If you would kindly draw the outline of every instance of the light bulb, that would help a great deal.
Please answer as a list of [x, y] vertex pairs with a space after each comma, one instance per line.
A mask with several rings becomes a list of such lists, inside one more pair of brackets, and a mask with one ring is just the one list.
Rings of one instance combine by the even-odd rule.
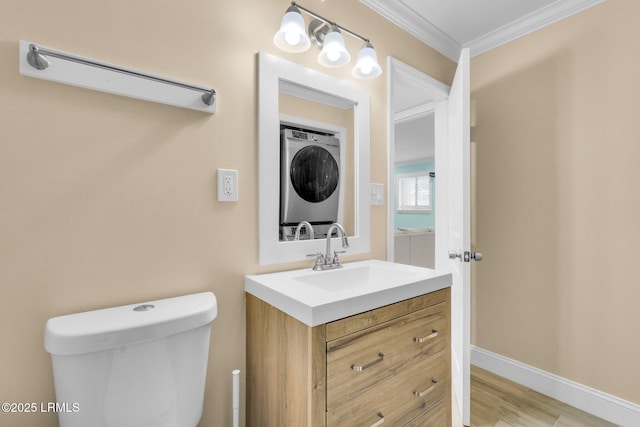
[[329, 60], [333, 62], [337, 60], [340, 56], [340, 51], [334, 48], [331, 48], [331, 47], [327, 49], [327, 56]]
[[294, 46], [292, 45], [297, 45], [300, 41], [301, 37], [299, 32], [294, 28], [287, 28], [285, 31], [285, 39], [288, 44]]
[[361, 64], [360, 69], [361, 72], [366, 75], [370, 74], [373, 69], [373, 65], [369, 62], [368, 61]]

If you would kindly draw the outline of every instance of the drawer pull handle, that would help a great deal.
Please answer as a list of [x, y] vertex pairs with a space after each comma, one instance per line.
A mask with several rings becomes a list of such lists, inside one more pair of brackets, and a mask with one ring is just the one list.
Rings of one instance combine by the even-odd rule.
[[377, 427], [383, 424], [384, 422], [384, 416], [382, 413], [378, 413], [377, 415], [379, 418], [380, 419], [373, 424], [369, 427]]
[[422, 397], [431, 392], [437, 384], [437, 381], [434, 379], [432, 379], [432, 384], [425, 390], [421, 392], [415, 391], [413, 391], [414, 396], [421, 397]]
[[421, 337], [414, 337], [414, 342], [419, 343], [423, 343], [428, 340], [432, 339], [438, 336], [438, 331], [436, 330], [432, 330], [432, 333], [429, 335], [425, 337], [419, 338]]
[[356, 371], [357, 372], [361, 372], [383, 361], [384, 357], [383, 353], [379, 353], [377, 359], [368, 363], [364, 365], [353, 365], [351, 366], [352, 370]]

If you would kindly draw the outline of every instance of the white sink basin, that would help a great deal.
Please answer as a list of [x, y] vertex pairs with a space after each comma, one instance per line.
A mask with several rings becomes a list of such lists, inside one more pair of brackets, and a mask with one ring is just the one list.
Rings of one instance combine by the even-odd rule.
[[341, 269], [325, 271], [314, 271], [310, 268], [258, 275], [245, 276], [245, 291], [257, 297], [309, 326], [315, 326], [451, 286], [451, 275], [430, 269], [374, 260], [345, 263]]
[[386, 265], [380, 265], [371, 263], [366, 265], [355, 265], [347, 264], [348, 268], [344, 268], [322, 272], [318, 272], [311, 270], [303, 270], [302, 275], [292, 277], [293, 279], [316, 288], [321, 291], [334, 293], [337, 292], [344, 292], [363, 287], [368, 287], [378, 288], [382, 286], [387, 286], [395, 280], [398, 268], [390, 268]]

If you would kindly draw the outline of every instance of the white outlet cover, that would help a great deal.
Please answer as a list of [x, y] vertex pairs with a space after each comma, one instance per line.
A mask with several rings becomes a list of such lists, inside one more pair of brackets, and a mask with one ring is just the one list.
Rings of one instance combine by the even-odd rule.
[[238, 170], [222, 169], [217, 169], [217, 185], [218, 201], [225, 202], [238, 202]]

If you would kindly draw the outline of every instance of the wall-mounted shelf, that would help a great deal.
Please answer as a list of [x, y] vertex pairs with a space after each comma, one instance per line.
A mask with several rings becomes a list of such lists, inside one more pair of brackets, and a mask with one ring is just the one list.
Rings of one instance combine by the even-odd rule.
[[27, 76], [134, 98], [212, 113], [216, 112], [216, 93], [215, 89], [195, 85], [119, 66], [72, 54], [27, 41], [21, 40], [19, 52], [20, 73]]

